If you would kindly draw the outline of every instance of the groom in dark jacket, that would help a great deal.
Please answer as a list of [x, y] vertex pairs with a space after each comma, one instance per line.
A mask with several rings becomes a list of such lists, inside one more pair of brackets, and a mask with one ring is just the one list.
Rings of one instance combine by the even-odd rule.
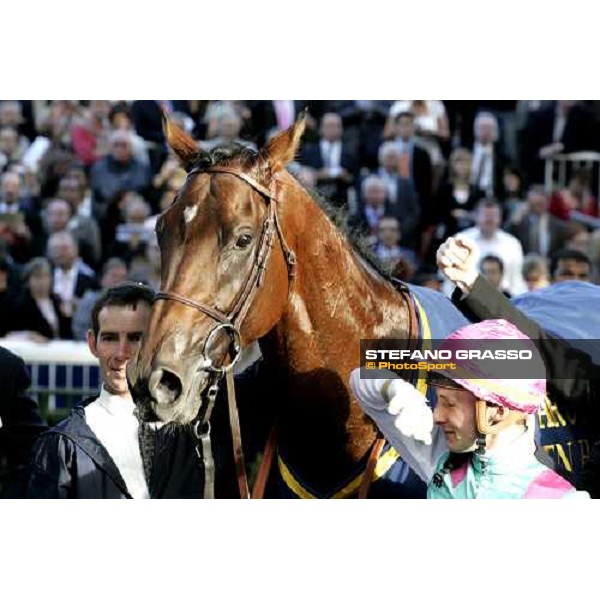
[[134, 404], [127, 385], [126, 366], [137, 350], [149, 317], [153, 294], [151, 289], [140, 284], [125, 283], [108, 290], [99, 298], [92, 312], [92, 328], [88, 333], [88, 344], [91, 351], [99, 360], [103, 381], [102, 389], [98, 397], [89, 399], [74, 409], [68, 418], [42, 436], [34, 448], [27, 496], [34, 498], [202, 498], [204, 481], [201, 463], [195, 451], [195, 442], [190, 428], [156, 424], [140, 424], [134, 412]]

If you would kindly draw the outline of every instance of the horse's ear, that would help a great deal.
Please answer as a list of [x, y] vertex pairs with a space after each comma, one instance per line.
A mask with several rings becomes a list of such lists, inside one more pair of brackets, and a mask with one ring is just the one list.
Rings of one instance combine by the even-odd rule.
[[189, 167], [198, 157], [201, 153], [201, 149], [194, 139], [185, 132], [177, 125], [169, 120], [167, 115], [163, 110], [162, 117], [163, 131], [169, 145], [177, 155], [185, 168]]
[[275, 171], [285, 166], [294, 160], [299, 148], [301, 138], [305, 130], [307, 111], [304, 110], [294, 124], [289, 128], [275, 135], [261, 150], [259, 154], [259, 160], [262, 167]]

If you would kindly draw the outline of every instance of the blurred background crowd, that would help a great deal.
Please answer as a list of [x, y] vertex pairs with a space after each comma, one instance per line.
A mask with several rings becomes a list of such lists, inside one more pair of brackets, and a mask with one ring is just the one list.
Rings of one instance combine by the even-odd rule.
[[508, 296], [535, 289], [564, 278], [597, 281], [600, 262], [600, 223], [597, 198], [600, 139], [600, 104], [586, 101], [0, 101], [0, 335], [39, 341], [54, 339], [85, 340], [92, 304], [102, 290], [128, 278], [159, 286], [159, 250], [154, 232], [157, 215], [172, 202], [186, 175], [164, 141], [160, 111], [164, 110], [206, 150], [228, 142], [259, 148], [275, 133], [291, 125], [304, 107], [310, 110], [301, 153], [289, 169], [308, 188], [315, 189], [345, 211], [349, 226], [362, 232], [384, 267], [402, 279], [442, 290], [444, 283], [435, 269], [435, 250], [449, 236], [460, 232], [476, 241], [481, 253], [481, 272]]

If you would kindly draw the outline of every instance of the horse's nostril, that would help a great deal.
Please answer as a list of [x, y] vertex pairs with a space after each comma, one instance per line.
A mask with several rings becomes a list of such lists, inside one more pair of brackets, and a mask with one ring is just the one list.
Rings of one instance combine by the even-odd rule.
[[154, 399], [160, 404], [174, 403], [178, 399], [182, 392], [182, 383], [180, 377], [173, 372], [166, 369], [157, 369], [151, 376], [149, 382], [149, 390]]
[[181, 392], [182, 386], [179, 378], [173, 373], [169, 371], [164, 370], [159, 384], [163, 386], [177, 397]]

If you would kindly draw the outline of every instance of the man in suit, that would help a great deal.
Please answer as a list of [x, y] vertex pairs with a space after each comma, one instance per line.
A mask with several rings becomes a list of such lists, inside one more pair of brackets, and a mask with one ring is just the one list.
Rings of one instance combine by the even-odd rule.
[[542, 186], [537, 185], [529, 188], [527, 195], [527, 203], [522, 214], [518, 220], [511, 225], [510, 232], [521, 242], [524, 254], [534, 253], [543, 256], [550, 256], [562, 248], [566, 240], [567, 230], [565, 224], [548, 212], [549, 200]]
[[[419, 219], [421, 214], [427, 214], [431, 207], [432, 181], [432, 166], [429, 153], [415, 143], [415, 130], [414, 115], [409, 112], [400, 112], [395, 119], [395, 141], [399, 154], [398, 179], [396, 202], [393, 210], [403, 225], [403, 239], [406, 247], [418, 248], [417, 232]], [[411, 218], [407, 221], [407, 215], [417, 215], [414, 224]]]
[[379, 221], [386, 216], [393, 216], [390, 209], [390, 205], [387, 199], [387, 190], [384, 181], [376, 175], [369, 175], [362, 181], [360, 199], [357, 213], [350, 218], [349, 222], [350, 226], [361, 230], [367, 237], [368, 243], [373, 246], [376, 244], [379, 225]]
[[376, 173], [386, 184], [388, 198], [392, 204], [396, 204], [398, 193], [398, 177], [400, 158], [400, 153], [397, 144], [393, 141], [389, 140], [380, 145], [378, 152], [378, 166]]
[[358, 166], [357, 156], [349, 151], [343, 140], [343, 130], [342, 121], [339, 115], [335, 113], [326, 113], [323, 117], [320, 124], [320, 138], [317, 144], [307, 144], [299, 159], [301, 163], [316, 169], [317, 189], [336, 204], [343, 207], [347, 202], [347, 193], [356, 173]]
[[25, 496], [25, 477], [30, 451], [38, 436], [47, 429], [47, 425], [40, 415], [38, 404], [26, 394], [30, 384], [30, 377], [22, 359], [6, 349], [0, 347], [0, 386], [2, 390], [0, 397], [0, 496], [6, 498], [19, 498]]
[[472, 152], [473, 158], [471, 173], [471, 183], [473, 187], [481, 197], [496, 198], [501, 197], [502, 192], [503, 172], [505, 160], [498, 142], [499, 138], [499, 127], [497, 119], [491, 112], [479, 112], [475, 119], [474, 126], [474, 133], [475, 139]]
[[54, 267], [53, 278], [53, 292], [61, 299], [61, 311], [68, 319], [72, 318], [76, 304], [83, 296], [87, 290], [97, 290], [99, 286], [94, 272], [80, 260], [77, 242], [73, 234], [69, 231], [60, 231], [50, 235], [47, 244], [47, 255]]
[[81, 256], [85, 263], [93, 268], [99, 267], [101, 261], [102, 251], [100, 230], [95, 220], [90, 217], [84, 217], [74, 214], [73, 206], [67, 201], [59, 197], [48, 200], [43, 214], [45, 231], [46, 235], [62, 231], [71, 231], [77, 239]]
[[382, 139], [384, 129], [392, 101], [378, 100], [333, 100], [328, 102], [331, 111], [340, 115], [343, 123], [346, 141], [355, 154], [360, 157], [360, 165], [374, 171], [377, 167], [378, 149]]

